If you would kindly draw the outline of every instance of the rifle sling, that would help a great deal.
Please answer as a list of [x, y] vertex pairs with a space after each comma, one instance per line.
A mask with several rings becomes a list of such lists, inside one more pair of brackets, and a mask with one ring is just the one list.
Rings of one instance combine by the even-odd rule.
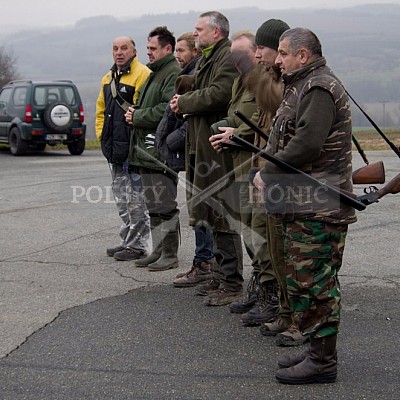
[[400, 151], [398, 147], [394, 145], [394, 143], [389, 140], [379, 127], [372, 119], [361, 107], [348, 92], [345, 88], [346, 93], [349, 97], [360, 110], [364, 115], [377, 131], [386, 142], [396, 154], [400, 159]]

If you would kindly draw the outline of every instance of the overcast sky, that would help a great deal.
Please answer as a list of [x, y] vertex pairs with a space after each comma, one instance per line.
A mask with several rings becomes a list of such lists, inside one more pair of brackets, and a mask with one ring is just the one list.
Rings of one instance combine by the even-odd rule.
[[388, 3], [400, 4], [400, 0], [299, 0], [270, 1], [266, 0], [202, 0], [198, 1], [186, 0], [87, 0], [67, 0], [63, 1], [41, 0], [9, 0], [1, 2], [1, 25], [22, 25], [26, 27], [58, 27], [75, 24], [79, 19], [102, 15], [111, 15], [117, 18], [132, 17], [138, 17], [145, 14], [157, 14], [194, 11], [202, 12], [212, 10], [216, 10], [255, 6], [264, 9], [279, 9], [312, 7], [317, 8], [340, 8], [350, 6], [375, 3], [379, 4]]

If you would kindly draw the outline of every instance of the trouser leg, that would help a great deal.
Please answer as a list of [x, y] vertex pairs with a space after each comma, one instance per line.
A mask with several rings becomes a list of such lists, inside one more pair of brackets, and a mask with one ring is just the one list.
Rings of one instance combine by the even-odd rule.
[[338, 273], [341, 266], [348, 225], [331, 224], [319, 221], [294, 221], [285, 223], [284, 227], [285, 237], [285, 257], [287, 268], [287, 287], [292, 308], [295, 313], [299, 313], [299, 327], [302, 333], [311, 334], [315, 337], [323, 337], [337, 334], [340, 320], [340, 287], [338, 279]]
[[147, 210], [145, 206], [141, 192], [140, 175], [136, 185], [133, 185], [126, 168], [121, 164], [112, 163], [110, 166], [112, 177], [112, 190], [114, 198], [122, 223], [120, 228], [121, 246], [130, 248], [134, 250], [142, 251], [146, 251], [149, 235], [149, 218]]
[[234, 291], [241, 290], [243, 285], [243, 256], [241, 238], [239, 234], [216, 231], [213, 234], [214, 246], [214, 252], [216, 259], [216, 266], [214, 270], [214, 279], [220, 282], [220, 286], [227, 290]]

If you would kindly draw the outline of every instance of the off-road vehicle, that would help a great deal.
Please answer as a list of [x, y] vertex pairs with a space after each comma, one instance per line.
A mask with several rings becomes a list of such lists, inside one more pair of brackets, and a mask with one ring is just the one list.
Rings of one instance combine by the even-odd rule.
[[85, 148], [86, 124], [84, 124], [84, 115], [82, 102], [77, 88], [73, 82], [69, 80], [43, 81], [19, 80], [10, 82], [1, 88], [0, 93], [0, 143], [9, 144], [11, 153], [15, 155], [22, 155], [31, 147], [43, 151], [46, 145], [53, 146], [57, 144], [65, 144], [72, 155], [81, 155]]

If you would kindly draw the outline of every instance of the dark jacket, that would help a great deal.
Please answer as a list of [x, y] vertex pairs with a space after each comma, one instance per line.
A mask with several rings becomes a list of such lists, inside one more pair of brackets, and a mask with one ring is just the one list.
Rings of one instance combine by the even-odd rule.
[[[164, 114], [164, 115], [157, 128], [156, 135], [156, 146], [168, 167], [176, 171], [181, 171], [185, 170], [185, 147], [187, 122], [182, 118], [178, 118], [168, 105]], [[179, 75], [192, 75], [195, 70], [196, 64], [200, 57], [199, 56], [188, 63]]]
[[[349, 100], [341, 83], [326, 64], [325, 58], [321, 57], [314, 62], [289, 74], [283, 76], [285, 85], [284, 97], [274, 119], [267, 148], [267, 152], [318, 179], [348, 192], [352, 192], [352, 135], [351, 114]], [[349, 206], [342, 203], [338, 197], [332, 198], [324, 194], [320, 187], [311, 187], [308, 181], [301, 181], [300, 177], [286, 173], [268, 160], [262, 171], [262, 179], [268, 183], [274, 177], [290, 189], [286, 192], [296, 194], [285, 198], [285, 210], [281, 213], [287, 219], [305, 219], [322, 220], [330, 223], [347, 224], [355, 221], [355, 211]]]
[[96, 121], [95, 125], [96, 131], [96, 135], [101, 144], [103, 154], [110, 163], [124, 163], [128, 157], [130, 134], [130, 129], [125, 122], [124, 112], [116, 103], [112, 95], [110, 84], [113, 78], [116, 82], [116, 86], [121, 97], [132, 105], [137, 97], [138, 91], [150, 74], [150, 69], [139, 62], [137, 58], [133, 58], [127, 65], [118, 72], [115, 63], [109, 72], [103, 77], [101, 83], [101, 88], [96, 103]]
[[129, 154], [129, 164], [135, 167], [142, 167], [157, 170], [163, 170], [164, 161], [159, 152], [155, 146], [155, 135], [157, 127], [173, 94], [174, 90], [175, 81], [181, 69], [173, 54], [170, 54], [162, 59], [148, 65], [152, 72], [140, 91], [133, 116], [133, 126]]
[[212, 124], [226, 117], [232, 92], [232, 86], [235, 79], [239, 74], [231, 59], [230, 47], [231, 43], [228, 39], [223, 39], [216, 44], [207, 58], [203, 56], [197, 65], [194, 82], [192, 90], [179, 97], [178, 106], [182, 114], [187, 114], [188, 128], [186, 162], [187, 166], [187, 177], [191, 184], [187, 186], [189, 221], [191, 225], [207, 222], [216, 231], [230, 232], [237, 231], [239, 217], [238, 194], [234, 186], [233, 159], [228, 152], [218, 153], [214, 151], [209, 141]]

